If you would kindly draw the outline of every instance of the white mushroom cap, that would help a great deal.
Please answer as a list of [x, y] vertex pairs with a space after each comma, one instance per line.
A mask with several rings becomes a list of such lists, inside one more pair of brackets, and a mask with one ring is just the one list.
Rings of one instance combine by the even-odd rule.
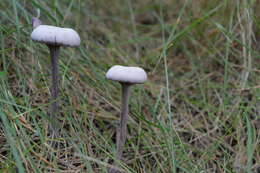
[[128, 67], [124, 66], [116, 65], [112, 67], [111, 67], [106, 74], [106, 78], [112, 80], [125, 83], [129, 83], [133, 84], [138, 83], [144, 83], [147, 79], [147, 75], [145, 71], [142, 68], [138, 67]]
[[35, 28], [31, 34], [31, 37], [33, 41], [35, 41], [51, 45], [70, 46], [79, 46], [80, 42], [80, 38], [78, 34], [75, 30], [68, 28], [64, 28], [47, 25], [39, 25], [39, 26]]

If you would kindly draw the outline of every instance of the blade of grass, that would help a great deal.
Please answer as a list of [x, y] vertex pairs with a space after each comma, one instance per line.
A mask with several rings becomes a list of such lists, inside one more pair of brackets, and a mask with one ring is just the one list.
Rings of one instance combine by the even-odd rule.
[[19, 152], [17, 148], [17, 143], [14, 136], [17, 136], [15, 135], [15, 131], [14, 129], [7, 118], [5, 114], [0, 110], [0, 117], [2, 120], [5, 130], [6, 135], [9, 145], [10, 145], [12, 154], [15, 160], [15, 165], [16, 163], [17, 168], [19, 171], [19, 173], [25, 173], [25, 170], [23, 166], [23, 163], [20, 156]]
[[245, 115], [246, 120], [247, 134], [247, 145], [246, 143], [247, 147], [247, 165], [246, 169], [247, 173], [252, 173], [253, 159], [254, 149], [255, 137], [254, 139], [255, 134], [253, 126], [251, 123], [250, 118], [249, 120], [248, 115]]

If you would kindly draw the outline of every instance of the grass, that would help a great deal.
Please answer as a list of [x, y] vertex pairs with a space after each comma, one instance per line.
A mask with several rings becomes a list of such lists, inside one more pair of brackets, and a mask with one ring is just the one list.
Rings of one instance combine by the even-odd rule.
[[[258, 1], [203, 0], [197, 1], [185, 0], [181, 1], [151, 0], [138, 1], [128, 0], [94, 1], [73, 0], [69, 1], [11, 0], [2, 0], [0, 4], [0, 122], [0, 172], [106, 172], [116, 153], [115, 134], [120, 108], [120, 85], [105, 79], [104, 74], [114, 64], [141, 66], [148, 72], [149, 82], [133, 87], [130, 103], [130, 117], [126, 148], [124, 154], [124, 162], [119, 163], [121, 169], [127, 172], [160, 172], [164, 173], [175, 172], [223, 172], [227, 173], [240, 172], [255, 173], [260, 171], [260, 125], [260, 109], [259, 105], [260, 99], [260, 61], [259, 52], [260, 17]], [[62, 133], [60, 138], [52, 139], [48, 134], [47, 127], [52, 120], [48, 118], [50, 91], [50, 60], [47, 47], [31, 41], [30, 36], [32, 29], [30, 22], [32, 17], [37, 15], [37, 9], [41, 10], [41, 20], [46, 24], [73, 28], [79, 32], [82, 42], [80, 48], [62, 48], [60, 58], [61, 89], [60, 100], [61, 104], [60, 123]], [[53, 148], [50, 144], [53, 139], [60, 144], [60, 148]]]

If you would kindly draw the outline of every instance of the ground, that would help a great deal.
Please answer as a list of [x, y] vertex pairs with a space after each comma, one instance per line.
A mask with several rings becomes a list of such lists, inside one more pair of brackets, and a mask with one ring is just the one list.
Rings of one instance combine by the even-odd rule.
[[[129, 114], [128, 132], [123, 161], [118, 163], [118, 167], [126, 172], [151, 173], [160, 172], [165, 173], [176, 172], [197, 173], [201, 172], [254, 173], [260, 172], [260, 77], [260, 50], [259, 43], [260, 25], [259, 0], [220, 1], [216, 0], [108, 0], [91, 1], [75, 0], [68, 1], [12, 0], [2, 0], [0, 4], [0, 118], [0, 172], [105, 172], [112, 163], [116, 150], [115, 137], [120, 111], [121, 99], [120, 84], [105, 79], [105, 72], [115, 64], [143, 67], [148, 75], [148, 82], [132, 87]], [[40, 10], [40, 18], [44, 24], [73, 28], [78, 32], [81, 38], [81, 45], [77, 48], [62, 48], [59, 61], [60, 75], [60, 98], [59, 123], [60, 133], [58, 137], [52, 139], [48, 126], [54, 121], [49, 113], [51, 80], [50, 71], [50, 59], [47, 46], [30, 40], [30, 35], [32, 31], [31, 20]]]

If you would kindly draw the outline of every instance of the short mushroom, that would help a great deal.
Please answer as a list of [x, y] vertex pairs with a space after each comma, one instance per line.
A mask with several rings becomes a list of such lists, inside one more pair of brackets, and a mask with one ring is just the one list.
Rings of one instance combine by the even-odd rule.
[[[117, 132], [117, 150], [116, 157], [117, 161], [122, 159], [123, 150], [125, 143], [127, 131], [128, 110], [128, 105], [130, 93], [130, 87], [134, 84], [139, 84], [144, 83], [147, 79], [147, 75], [145, 71], [141, 68], [137, 67], [129, 67], [117, 65], [111, 67], [106, 74], [106, 78], [112, 80], [120, 82], [122, 86], [122, 105], [119, 126]], [[110, 169], [110, 173], [116, 172], [116, 170], [112, 169]]]
[[33, 28], [34, 28], [31, 34], [31, 39], [34, 41], [46, 44], [50, 50], [52, 70], [52, 83], [51, 92], [52, 98], [51, 115], [55, 118], [57, 118], [58, 108], [58, 100], [57, 102], [58, 96], [59, 79], [58, 68], [58, 62], [59, 50], [61, 46], [65, 46], [75, 47], [80, 45], [80, 38], [78, 34], [75, 30], [68, 28], [63, 28], [54, 26], [46, 25], [42, 25], [42, 22], [37, 18], [33, 18], [32, 21]]

